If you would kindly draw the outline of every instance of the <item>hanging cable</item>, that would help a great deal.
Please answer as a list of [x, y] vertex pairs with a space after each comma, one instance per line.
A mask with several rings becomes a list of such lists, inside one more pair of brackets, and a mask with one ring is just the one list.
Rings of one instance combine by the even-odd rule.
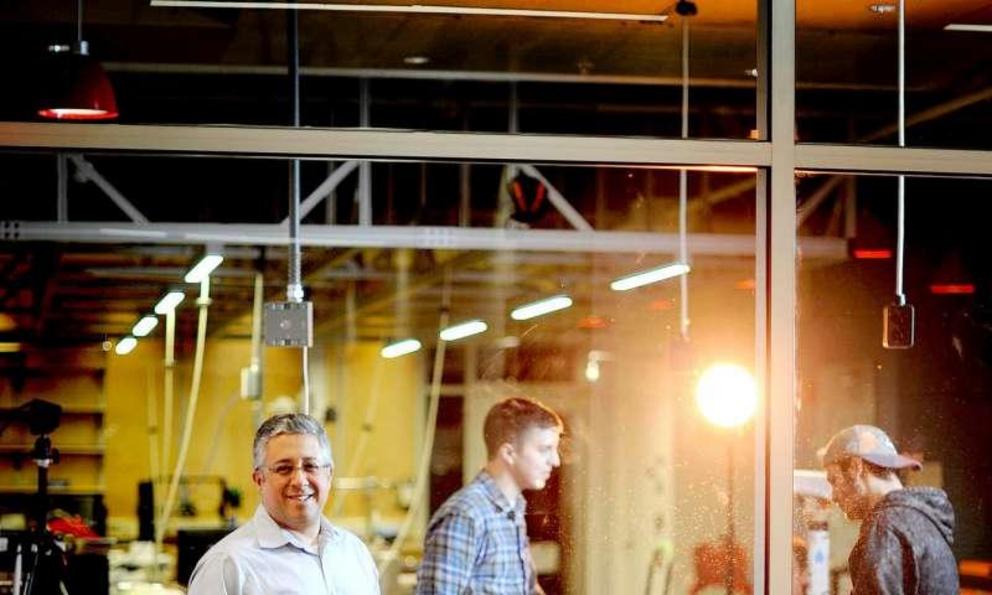
[[[689, 21], [686, 17], [681, 20], [682, 42], [682, 95], [681, 118], [681, 138], [688, 139], [689, 68]], [[679, 169], [679, 261], [683, 264], [688, 264], [687, 233], [687, 169]], [[683, 341], [688, 340], [689, 326], [688, 301], [688, 275], [684, 274], [680, 276], [680, 335]]]
[[[301, 255], [299, 207], [300, 201], [300, 161], [294, 158], [290, 160], [289, 183], [289, 224], [290, 246], [288, 270], [287, 302], [302, 302], [303, 294], [301, 279]], [[300, 120], [299, 53], [298, 32], [298, 11], [287, 11], [287, 29], [288, 67], [290, 84], [291, 126], [299, 128]]]
[[[163, 474], [155, 478], [154, 484], [158, 486], [160, 493], [166, 479], [164, 473], [170, 468], [171, 464], [171, 455], [174, 403], [175, 344], [176, 320], [176, 314], [174, 309], [170, 309], [166, 314], [166, 321], [164, 351], [164, 381], [163, 404], [161, 463], [158, 467]], [[160, 506], [159, 515], [163, 512]]]
[[[906, 183], [905, 175], [898, 175], [897, 202], [896, 276], [895, 285], [895, 302], [884, 307], [883, 312], [882, 345], [887, 349], [907, 349], [913, 347], [915, 340], [915, 308], [907, 302], [904, 283], [906, 229], [905, 225], [906, 213], [905, 191]], [[901, 149], [906, 146], [905, 129], [905, 0], [900, 0], [898, 7], [898, 144]]]
[[[262, 272], [256, 272], [254, 276], [254, 287], [252, 317], [250, 372], [251, 378], [256, 394], [252, 395], [251, 409], [252, 417], [252, 428], [258, 428], [262, 423], [262, 402], [264, 382], [264, 364], [262, 340], [262, 326], [264, 299], [264, 276]], [[264, 263], [264, 250], [263, 250], [258, 270], [261, 271]]]
[[[896, 258], [896, 284], [895, 291], [898, 305], [906, 305], [906, 297], [904, 291], [904, 255], [905, 233], [905, 175], [898, 175], [897, 205], [897, 235]], [[898, 139], [899, 147], [906, 147], [905, 134], [905, 0], [900, 0], [898, 14]]]
[[[287, 293], [287, 301], [293, 303], [302, 303], [304, 294], [301, 279], [300, 198], [300, 160], [295, 158], [290, 160], [289, 191], [289, 222], [290, 242]], [[295, 128], [300, 127], [300, 83], [299, 60], [299, 34], [298, 11], [287, 11], [287, 35], [288, 69], [290, 84], [290, 97], [292, 117], [291, 125]], [[309, 347], [305, 345], [301, 347], [301, 373], [303, 381], [302, 394], [302, 412], [309, 415], [311, 411], [309, 372]]]
[[82, 33], [83, 11], [83, 0], [77, 0], [76, 39], [77, 44], [76, 47], [77, 49], [82, 47], [82, 40], [83, 42]]
[[149, 367], [147, 374], [146, 422], [146, 430], [148, 434], [149, 462], [149, 474], [153, 488], [161, 476], [159, 446], [160, 433], [158, 423], [157, 409], [158, 405], [155, 388], [156, 380], [153, 368]]
[[199, 395], [202, 377], [205, 346], [208, 308], [211, 301], [209, 297], [210, 278], [208, 274], [200, 283], [200, 296], [197, 302], [199, 309], [197, 335], [189, 401], [187, 407], [182, 439], [160, 519], [156, 527], [156, 545], [160, 547], [164, 537], [168, 520], [172, 513], [177, 495], [180, 480], [183, 473], [192, 432]]
[[[435, 351], [430, 390], [428, 412], [424, 437], [410, 507], [407, 511], [399, 530], [390, 547], [379, 566], [380, 576], [389, 563], [396, 558], [412, 527], [425, 497], [435, 436], [439, 408], [446, 342], [439, 339]], [[451, 294], [451, 269], [447, 268], [444, 276], [441, 309], [438, 326], [439, 331], [449, 325], [449, 313]]]

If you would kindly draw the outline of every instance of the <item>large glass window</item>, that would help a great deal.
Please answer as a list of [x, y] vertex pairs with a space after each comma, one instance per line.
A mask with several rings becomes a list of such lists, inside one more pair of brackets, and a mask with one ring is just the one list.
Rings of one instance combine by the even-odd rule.
[[[991, 493], [987, 478], [987, 463], [979, 453], [989, 450], [986, 428], [990, 422], [987, 395], [987, 268], [981, 243], [984, 236], [982, 218], [976, 216], [976, 204], [990, 189], [987, 181], [911, 177], [906, 180], [904, 294], [915, 315], [915, 325], [895, 315], [898, 238], [897, 178], [839, 175], [801, 183], [799, 212], [805, 216], [799, 234], [827, 233], [846, 237], [850, 247], [847, 259], [821, 266], [801, 256], [798, 265], [799, 319], [796, 467], [803, 469], [797, 514], [799, 532], [810, 535], [818, 554], [829, 551], [829, 559], [812, 562], [821, 581], [827, 579], [842, 593], [851, 587], [846, 558], [858, 536], [858, 524], [847, 520], [838, 508], [814, 494], [826, 486], [818, 453], [834, 433], [854, 424], [868, 424], [883, 428], [901, 451], [923, 462], [922, 471], [901, 474], [905, 486], [933, 486], [945, 490], [955, 511], [953, 551], [962, 565], [962, 586], [977, 586], [980, 581], [967, 573], [967, 560], [986, 560], [990, 549], [988, 512]], [[809, 203], [816, 184], [827, 184], [837, 179], [837, 190], [818, 206]], [[818, 584], [813, 592], [825, 592], [826, 585]], [[887, 326], [882, 310], [890, 308]]]
[[[303, 197], [321, 188], [324, 199], [304, 216], [302, 279], [314, 309], [315, 341], [310, 357], [312, 412], [325, 422], [336, 451], [336, 492], [327, 514], [365, 538], [382, 559], [408, 513], [417, 521], [401, 543], [412, 556], [384, 569], [390, 593], [413, 576], [427, 517], [486, 463], [481, 422], [490, 405], [512, 394], [537, 398], [560, 412], [567, 425], [561, 465], [546, 489], [529, 494], [528, 526], [542, 585], [551, 593], [713, 590], [754, 584], [755, 452], [755, 171], [709, 168], [687, 171], [684, 213], [680, 211], [679, 169], [471, 163], [302, 162]], [[168, 424], [174, 461], [192, 377], [200, 290], [181, 278], [206, 250], [225, 256], [211, 277], [203, 387], [196, 413], [198, 431], [215, 438], [191, 442], [182, 497], [169, 527], [220, 524], [221, 487], [241, 493], [240, 507], [226, 506], [223, 514], [245, 519], [257, 503], [248, 457], [253, 426], [265, 415], [298, 405], [302, 389], [298, 354], [292, 349], [264, 348], [262, 399], [242, 398], [252, 362], [252, 299], [283, 300], [287, 272], [286, 161], [72, 154], [64, 158], [65, 199], [59, 208], [58, 155], [7, 154], [4, 179], [10, 191], [38, 198], [4, 206], [4, 219], [16, 219], [2, 248], [9, 286], [3, 297], [12, 352], [5, 355], [4, 403], [15, 407], [31, 396], [69, 398], [33, 380], [18, 386], [15, 374], [58, 376], [60, 367], [40, 355], [32, 339], [74, 346], [90, 363], [92, 383], [79, 388], [82, 409], [51, 437], [65, 452], [65, 464], [52, 466], [53, 492], [103, 495], [110, 534], [126, 539], [137, 536], [138, 483], [163, 473], [163, 428]], [[161, 296], [178, 286], [187, 296], [176, 311], [175, 405], [165, 412], [164, 321], [126, 355], [114, 352]], [[3, 467], [4, 488], [29, 491], [35, 478], [32, 466]], [[686, 263], [690, 271], [655, 283], [630, 283], [632, 275]], [[439, 341], [440, 328], [468, 321], [481, 321], [481, 333], [458, 340]], [[556, 297], [569, 306], [531, 319], [514, 312], [522, 306]], [[386, 359], [382, 348], [411, 338], [420, 344], [411, 354]], [[843, 255], [840, 247], [814, 243], [810, 258], [830, 262]], [[420, 452], [432, 449], [423, 493], [415, 493]], [[3, 437], [8, 451], [28, 446], [29, 437], [15, 432]], [[356, 225], [367, 208], [372, 224]], [[61, 207], [67, 222], [50, 222]], [[126, 222], [135, 212], [149, 222]], [[685, 220], [684, 258], [679, 220]]]
[[[813, 142], [898, 145], [899, 75], [899, 1], [855, 3], [827, 8], [820, 2], [801, 0], [796, 3], [797, 18], [796, 91], [798, 139]], [[924, 147], [989, 149], [989, 141], [974, 133], [988, 116], [989, 84], [988, 69], [983, 67], [990, 57], [986, 34], [981, 32], [987, 25], [988, 17], [981, 3], [966, 0], [939, 5], [905, 3], [905, 40], [903, 44], [906, 146]]]
[[[301, 117], [302, 126], [392, 128], [432, 130], [681, 137], [682, 78], [685, 73], [690, 90], [688, 135], [694, 137], [747, 139], [755, 126], [756, 2], [717, 7], [685, 2], [697, 13], [645, 1], [618, 3], [599, 2], [470, 2], [462, 9], [447, 2], [452, 14], [395, 11], [367, 12], [364, 4], [352, 11], [300, 10], [298, 14]], [[287, 10], [256, 8], [201, 8], [193, 2], [185, 6], [86, 6], [81, 29], [91, 58], [103, 64], [115, 93], [120, 123], [290, 125], [292, 88], [287, 75]], [[75, 42], [74, 10], [53, 4], [49, 6], [7, 4], [0, 9], [0, 37], [9, 53], [24, 56], [11, 71], [11, 90], [0, 99], [0, 117], [6, 120], [37, 121], [39, 105], [58, 93], [53, 80], [70, 51], [52, 55], [47, 46]], [[689, 28], [688, 63], [683, 67], [683, 22]]]

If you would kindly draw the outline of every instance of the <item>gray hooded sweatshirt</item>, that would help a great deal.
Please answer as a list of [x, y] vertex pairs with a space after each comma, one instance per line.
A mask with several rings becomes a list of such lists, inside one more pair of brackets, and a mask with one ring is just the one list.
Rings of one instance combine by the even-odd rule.
[[956, 561], [950, 547], [953, 541], [954, 511], [944, 491], [934, 488], [908, 488], [891, 492], [880, 501], [862, 523], [858, 540], [849, 557], [849, 566], [855, 595], [958, 595], [959, 581]]

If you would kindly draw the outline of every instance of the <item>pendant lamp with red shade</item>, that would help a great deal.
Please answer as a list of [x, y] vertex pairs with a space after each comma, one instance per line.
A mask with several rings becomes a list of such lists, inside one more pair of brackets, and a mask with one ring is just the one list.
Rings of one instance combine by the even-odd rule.
[[54, 120], [96, 121], [114, 119], [119, 116], [113, 87], [100, 63], [88, 55], [88, 44], [82, 40], [82, 0], [77, 0], [77, 34], [75, 43], [71, 46], [61, 45], [50, 46], [47, 73], [45, 77], [45, 92], [36, 114], [43, 118]]

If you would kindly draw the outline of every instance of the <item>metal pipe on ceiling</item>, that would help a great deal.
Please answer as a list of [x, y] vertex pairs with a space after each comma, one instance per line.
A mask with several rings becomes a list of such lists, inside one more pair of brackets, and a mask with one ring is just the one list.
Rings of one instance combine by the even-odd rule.
[[[678, 254], [679, 234], [652, 232], [510, 229], [411, 226], [301, 225], [301, 244], [308, 246], [469, 250]], [[285, 226], [277, 224], [208, 224], [151, 223], [142, 225], [117, 222], [36, 222], [0, 221], [0, 241], [44, 241], [89, 243], [182, 244], [215, 242], [227, 245], [285, 245]], [[753, 256], [755, 252], [755, 236], [746, 234], [696, 234], [688, 234], [688, 249], [696, 255]], [[805, 237], [799, 240], [804, 258], [847, 259], [847, 244], [843, 238]]]

